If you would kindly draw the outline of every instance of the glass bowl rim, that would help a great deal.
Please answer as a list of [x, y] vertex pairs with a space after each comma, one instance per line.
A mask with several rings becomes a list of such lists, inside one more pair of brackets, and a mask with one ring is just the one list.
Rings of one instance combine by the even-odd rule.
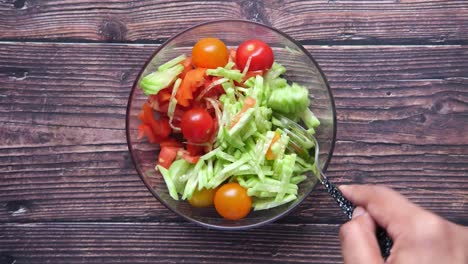
[[157, 48], [148, 59], [138, 74], [134, 82], [129, 95], [126, 111], [126, 120], [125, 125], [127, 144], [134, 167], [137, 171], [140, 178], [144, 183], [147, 188], [158, 201], [177, 215], [180, 216], [189, 222], [195, 223], [203, 227], [211, 229], [231, 231], [232, 230], [246, 230], [262, 226], [273, 222], [287, 215], [299, 206], [312, 192], [317, 184], [308, 190], [302, 198], [295, 202], [296, 204], [287, 209], [281, 213], [263, 221], [257, 223], [239, 226], [223, 226], [212, 224], [197, 220], [189, 216], [182, 214], [165, 202], [151, 186], [144, 176], [136, 161], [135, 155], [130, 137], [129, 120], [130, 120], [129, 115], [131, 107], [131, 100], [135, 91], [138, 87], [138, 81], [153, 58], [174, 39], [183, 34], [196, 28], [212, 24], [233, 22], [251, 24], [266, 28], [277, 33], [295, 44], [313, 63], [318, 70], [326, 86], [332, 107], [333, 119], [334, 125], [329, 154], [324, 164], [323, 169], [325, 173], [333, 155], [335, 145], [337, 129], [336, 111], [334, 99], [327, 78], [316, 61], [308, 51], [297, 41], [285, 33], [273, 27], [254, 21], [239, 19], [219, 19], [201, 23], [200, 23], [185, 29], [177, 33], [169, 38]]

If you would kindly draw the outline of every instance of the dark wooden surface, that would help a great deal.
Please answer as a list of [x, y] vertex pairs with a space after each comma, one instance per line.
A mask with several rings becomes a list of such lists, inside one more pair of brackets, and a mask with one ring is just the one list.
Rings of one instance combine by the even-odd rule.
[[124, 129], [125, 111], [129, 91], [139, 69], [158, 45], [173, 34], [195, 23], [222, 18], [240, 18], [258, 21], [277, 27], [301, 41], [321, 65], [330, 82], [337, 106], [338, 128], [336, 148], [328, 174], [336, 183], [379, 183], [396, 188], [416, 203], [460, 224], [468, 224], [468, 1], [429, 1], [404, 0], [398, 1], [216, 1], [65, 1], [2, 0], [0, 8], [0, 263], [221, 263], [277, 262], [341, 263], [337, 229], [346, 220], [325, 193], [317, 190], [292, 214], [263, 228], [239, 232], [220, 232], [201, 228], [185, 221], [167, 209], [152, 197], [133, 169], [127, 149]]

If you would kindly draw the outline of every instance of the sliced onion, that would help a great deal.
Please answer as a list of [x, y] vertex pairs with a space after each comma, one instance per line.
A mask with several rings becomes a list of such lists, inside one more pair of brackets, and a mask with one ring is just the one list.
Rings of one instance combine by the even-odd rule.
[[170, 100], [169, 101], [168, 113], [167, 114], [169, 118], [169, 124], [171, 128], [175, 131], [181, 131], [181, 128], [174, 126], [172, 123], [175, 111], [177, 105], [177, 101], [175, 97], [176, 93], [179, 88], [182, 81], [179, 77], [175, 82], [173, 88]]
[[212, 98], [207, 97], [205, 100], [210, 103], [213, 107], [214, 111], [215, 109], [215, 114], [218, 121], [218, 125], [221, 126], [221, 118], [222, 114], [220, 109], [219, 106], [220, 102]]
[[[218, 121], [218, 133], [215, 134], [217, 135], [219, 132], [221, 127], [223, 126], [222, 121], [222, 115], [221, 111], [219, 107], [220, 102], [216, 100], [208, 97], [204, 99], [213, 106], [215, 113], [216, 117]], [[218, 137], [214, 137], [216, 138]]]
[[213, 88], [218, 85], [220, 85], [225, 82], [229, 81], [229, 79], [227, 78], [222, 78], [213, 82], [208, 86], [205, 89], [204, 88], [196, 99], [198, 101], [200, 101], [206, 93], [210, 91]]
[[252, 58], [252, 55], [250, 56], [249, 57], [243, 70], [242, 74], [245, 76], [246, 73], [248, 72]]

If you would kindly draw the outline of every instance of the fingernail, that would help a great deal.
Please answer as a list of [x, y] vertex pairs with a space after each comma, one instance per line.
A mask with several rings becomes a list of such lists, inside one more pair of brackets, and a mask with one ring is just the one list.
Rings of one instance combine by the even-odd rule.
[[341, 185], [340, 187], [339, 185], [339, 190], [344, 194], [342, 195], [348, 196], [348, 195], [350, 191], [350, 187], [346, 185]]
[[366, 213], [365, 209], [361, 207], [356, 207], [353, 212], [352, 217], [352, 219], [354, 219]]

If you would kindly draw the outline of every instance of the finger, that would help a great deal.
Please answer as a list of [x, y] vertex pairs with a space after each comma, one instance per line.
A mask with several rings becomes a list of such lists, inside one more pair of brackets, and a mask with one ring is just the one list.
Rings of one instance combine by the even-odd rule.
[[367, 212], [361, 207], [357, 207], [353, 213], [353, 219], [340, 228], [340, 239], [342, 250], [343, 259], [345, 264], [351, 264], [374, 263], [378, 264], [383, 262], [377, 240], [375, 234], [375, 223]]
[[390, 236], [394, 238], [401, 232], [401, 228], [405, 228], [413, 219], [417, 218], [420, 213], [424, 212], [423, 210], [409, 201], [403, 196], [397, 192], [387, 187], [372, 185], [349, 185], [347, 186], [340, 186], [340, 189], [344, 195], [356, 205], [364, 207], [377, 224], [386, 229]]

